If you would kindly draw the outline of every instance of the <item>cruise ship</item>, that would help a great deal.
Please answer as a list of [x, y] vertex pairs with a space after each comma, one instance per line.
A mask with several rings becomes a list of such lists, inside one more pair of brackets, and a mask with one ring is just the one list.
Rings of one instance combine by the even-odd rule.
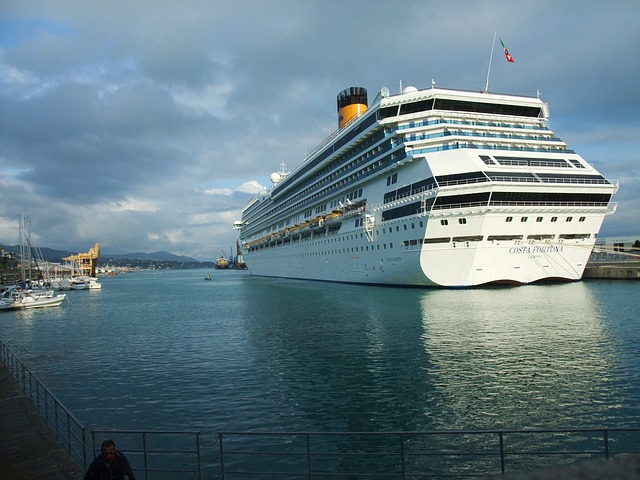
[[350, 283], [404, 286], [469, 287], [490, 284], [520, 285], [543, 281], [573, 281], [581, 278], [603, 220], [617, 208], [611, 200], [619, 185], [602, 175], [549, 129], [549, 106], [538, 97], [532, 97], [437, 88], [435, 84], [423, 90], [408, 86], [395, 95], [383, 87], [369, 106], [366, 88], [348, 87], [337, 95], [338, 129], [307, 155], [301, 164], [289, 172], [283, 164], [270, 178], [272, 185], [253, 198], [242, 211], [242, 219], [234, 223], [244, 250], [245, 261], [252, 275]]

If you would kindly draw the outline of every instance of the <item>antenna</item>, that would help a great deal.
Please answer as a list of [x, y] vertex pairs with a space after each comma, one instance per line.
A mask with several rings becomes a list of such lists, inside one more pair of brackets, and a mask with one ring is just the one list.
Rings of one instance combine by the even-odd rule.
[[487, 93], [489, 92], [489, 81], [491, 69], [492, 60], [494, 49], [496, 36], [497, 32], [494, 32], [494, 34], [489, 63], [487, 75], [484, 92]]

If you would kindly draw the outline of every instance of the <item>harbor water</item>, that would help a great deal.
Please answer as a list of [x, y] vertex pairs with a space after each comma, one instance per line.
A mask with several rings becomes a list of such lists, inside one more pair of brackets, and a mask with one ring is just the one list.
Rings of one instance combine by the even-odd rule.
[[0, 337], [77, 418], [90, 428], [199, 430], [212, 435], [219, 431], [419, 431], [423, 430], [625, 427], [640, 426], [640, 281], [592, 280], [577, 283], [449, 290], [375, 287], [250, 277], [245, 271], [165, 270], [130, 273], [101, 278], [102, 290], [71, 291], [62, 307], [0, 313]]

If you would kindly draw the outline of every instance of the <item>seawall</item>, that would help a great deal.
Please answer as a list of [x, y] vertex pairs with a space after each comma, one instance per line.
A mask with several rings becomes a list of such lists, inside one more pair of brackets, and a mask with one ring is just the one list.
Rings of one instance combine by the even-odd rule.
[[582, 279], [611, 279], [634, 280], [640, 280], [640, 262], [599, 262], [597, 263], [590, 263], [586, 266]]

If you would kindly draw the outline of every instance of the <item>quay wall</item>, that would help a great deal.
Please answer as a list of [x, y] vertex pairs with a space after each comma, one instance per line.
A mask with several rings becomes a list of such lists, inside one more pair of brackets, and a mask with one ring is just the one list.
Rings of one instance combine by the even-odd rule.
[[640, 262], [606, 262], [600, 263], [590, 263], [586, 266], [582, 279], [610, 279], [633, 280], [640, 280]]

